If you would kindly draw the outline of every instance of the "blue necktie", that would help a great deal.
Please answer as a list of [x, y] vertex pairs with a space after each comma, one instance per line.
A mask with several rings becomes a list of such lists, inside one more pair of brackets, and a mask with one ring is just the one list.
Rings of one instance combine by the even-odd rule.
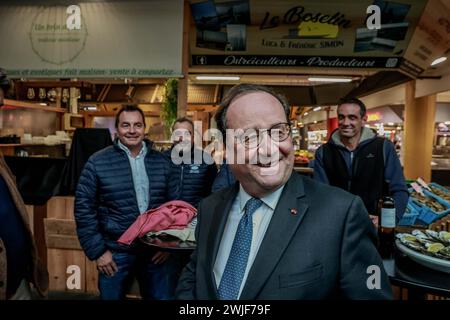
[[252, 240], [253, 228], [252, 217], [254, 212], [261, 206], [262, 202], [260, 199], [252, 198], [247, 201], [245, 208], [245, 212], [239, 223], [228, 259], [221, 280], [218, 290], [219, 299], [224, 300], [237, 300], [240, 288], [246, 269], [251, 246]]

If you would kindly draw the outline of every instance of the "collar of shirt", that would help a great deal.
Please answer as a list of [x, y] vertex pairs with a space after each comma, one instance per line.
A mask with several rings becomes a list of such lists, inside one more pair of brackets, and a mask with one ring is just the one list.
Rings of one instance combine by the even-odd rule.
[[[261, 199], [266, 206], [267, 206], [274, 211], [278, 202], [285, 185], [283, 185], [275, 191], [266, 196], [262, 198]], [[239, 195], [238, 193], [239, 200], [240, 212], [242, 214], [244, 213], [244, 209], [247, 202], [252, 196], [249, 195], [244, 189], [240, 183]]]
[[[147, 147], [144, 141], [142, 141], [142, 147], [137, 157], [135, 158], [138, 158], [147, 154]], [[118, 145], [121, 149], [125, 151], [129, 157], [134, 158], [130, 150], [118, 140]]]

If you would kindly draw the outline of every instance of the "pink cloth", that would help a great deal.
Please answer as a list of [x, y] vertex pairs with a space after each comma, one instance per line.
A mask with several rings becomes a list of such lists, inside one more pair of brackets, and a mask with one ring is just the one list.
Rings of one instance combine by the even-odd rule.
[[184, 201], [174, 200], [166, 203], [155, 209], [152, 209], [140, 215], [137, 219], [122, 235], [118, 240], [119, 243], [129, 245], [138, 237], [143, 237], [146, 233], [159, 231], [169, 229], [184, 229], [187, 225], [197, 213], [196, 208]]

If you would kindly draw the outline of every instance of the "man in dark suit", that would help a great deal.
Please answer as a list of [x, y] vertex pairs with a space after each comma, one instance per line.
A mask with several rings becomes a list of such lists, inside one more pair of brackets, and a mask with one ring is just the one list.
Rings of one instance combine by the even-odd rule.
[[182, 299], [317, 299], [336, 298], [359, 299], [390, 299], [392, 295], [390, 285], [374, 243], [376, 238], [372, 224], [360, 198], [337, 188], [319, 183], [293, 172], [294, 156], [289, 119], [290, 108], [286, 100], [267, 87], [242, 84], [229, 89], [216, 115], [218, 127], [227, 137], [227, 162], [239, 183], [207, 198], [200, 203], [196, 233], [197, 247], [182, 274], [177, 289], [177, 298]]

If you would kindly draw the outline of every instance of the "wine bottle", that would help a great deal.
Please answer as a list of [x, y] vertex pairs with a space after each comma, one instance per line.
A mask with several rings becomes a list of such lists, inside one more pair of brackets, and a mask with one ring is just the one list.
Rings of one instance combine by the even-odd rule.
[[380, 255], [384, 258], [389, 258], [393, 256], [395, 238], [396, 216], [395, 203], [393, 197], [386, 196], [381, 199], [380, 204], [380, 212], [379, 235], [379, 249]]

